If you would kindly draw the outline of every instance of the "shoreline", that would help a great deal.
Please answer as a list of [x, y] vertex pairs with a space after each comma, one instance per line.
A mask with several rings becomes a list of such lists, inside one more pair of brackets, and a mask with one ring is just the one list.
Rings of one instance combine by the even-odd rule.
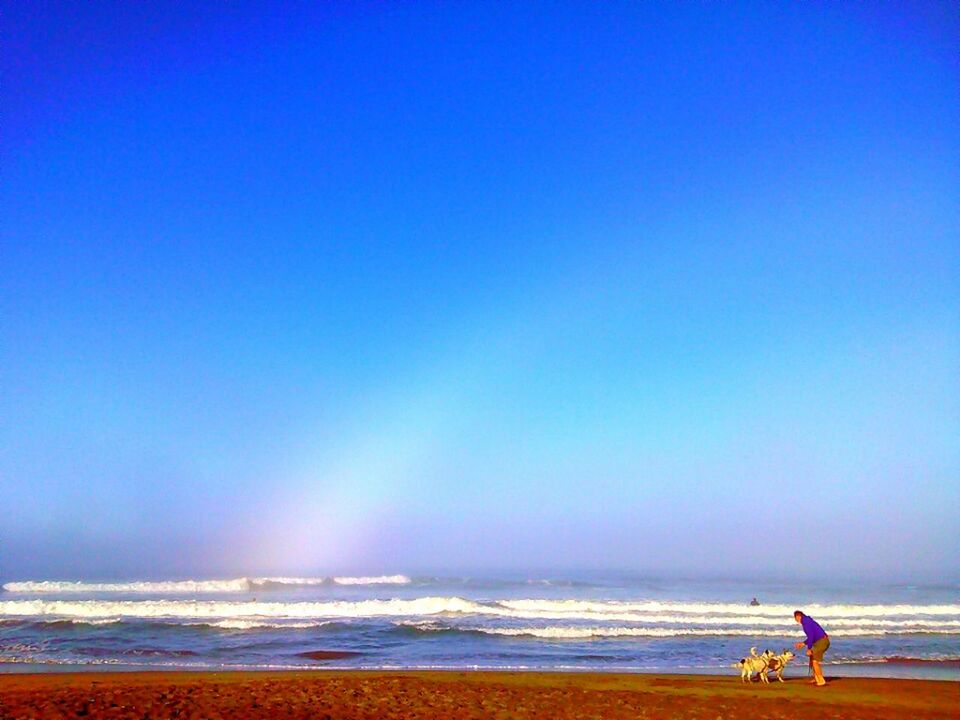
[[[726, 668], [710, 667], [615, 667], [608, 669], [569, 667], [480, 666], [476, 665], [452, 666], [355, 666], [339, 665], [334, 662], [341, 653], [334, 651], [316, 651], [317, 665], [236, 665], [208, 666], [181, 664], [158, 665], [127, 663], [52, 663], [12, 662], [0, 663], [0, 675], [51, 675], [129, 673], [305, 673], [328, 672], [345, 673], [492, 673], [598, 675], [645, 675], [716, 677], [727, 677]], [[868, 678], [890, 680], [925, 680], [941, 682], [960, 682], [960, 659], [930, 659], [897, 658], [884, 660], [825, 663], [824, 670], [837, 678]], [[795, 680], [806, 678], [803, 663], [795, 663], [787, 667], [784, 679]], [[730, 669], [731, 676], [738, 673]]]
[[812, 704], [849, 719], [922, 720], [937, 718], [960, 718], [960, 681], [941, 681], [839, 677], [827, 672], [828, 686], [821, 689], [807, 684], [805, 678], [791, 678], [784, 682], [742, 684], [737, 676], [649, 673], [618, 674], [609, 673], [450, 671], [343, 671], [318, 668], [304, 671], [163, 671], [0, 674], [0, 717], [35, 718], [58, 717], [173, 718], [219, 719], [284, 717], [295, 718], [530, 718], [545, 717], [660, 718], [669, 717], [710, 720], [741, 717], [793, 718]]

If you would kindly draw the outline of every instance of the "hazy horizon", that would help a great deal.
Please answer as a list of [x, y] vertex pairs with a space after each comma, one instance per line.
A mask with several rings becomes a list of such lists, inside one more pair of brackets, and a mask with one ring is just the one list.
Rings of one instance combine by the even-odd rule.
[[593, 4], [534, 7], [475, 3], [394, 5], [173, 5], [11, 6], [4, 15], [4, 129], [0, 140], [0, 580], [363, 574], [568, 568], [698, 577], [874, 578], [903, 582], [960, 579], [960, 21], [949, 3], [909, 6]]

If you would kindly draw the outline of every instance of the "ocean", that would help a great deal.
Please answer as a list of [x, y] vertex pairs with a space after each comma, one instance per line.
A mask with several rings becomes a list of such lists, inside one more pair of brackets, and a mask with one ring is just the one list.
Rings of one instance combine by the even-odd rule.
[[[206, 580], [97, 582], [9, 581], [0, 593], [0, 671], [141, 668], [249, 669], [254, 668], [479, 668], [611, 671], [737, 672], [729, 666], [754, 648], [780, 651], [803, 638], [791, 612], [800, 608], [820, 622], [831, 636], [828, 673], [960, 679], [960, 584], [848, 584], [655, 579], [625, 575], [567, 574], [552, 576], [425, 577], [400, 575], [368, 577], [273, 577]], [[806, 675], [808, 665], [801, 653], [786, 675]], [[306, 655], [320, 651], [332, 653], [321, 661]]]

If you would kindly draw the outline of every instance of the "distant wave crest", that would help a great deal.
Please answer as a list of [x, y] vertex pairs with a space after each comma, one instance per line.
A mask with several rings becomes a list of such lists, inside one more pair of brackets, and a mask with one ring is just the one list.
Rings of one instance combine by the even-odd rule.
[[379, 576], [285, 577], [245, 577], [223, 580], [142, 581], [131, 582], [101, 583], [66, 581], [29, 581], [9, 582], [3, 585], [4, 590], [11, 593], [51, 594], [84, 593], [167, 594], [194, 594], [239, 593], [259, 590], [328, 585], [399, 585], [411, 583], [411, 579], [404, 575], [383, 575]]

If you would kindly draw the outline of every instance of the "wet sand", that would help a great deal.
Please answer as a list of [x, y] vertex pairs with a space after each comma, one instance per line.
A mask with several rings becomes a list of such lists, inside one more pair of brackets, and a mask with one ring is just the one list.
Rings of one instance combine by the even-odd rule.
[[715, 676], [509, 672], [419, 672], [310, 671], [304, 672], [139, 672], [0, 675], [0, 718], [115, 718], [200, 720], [278, 718], [313, 720], [468, 718], [631, 718], [683, 718], [713, 720], [760, 718], [769, 720], [817, 717], [857, 720], [960, 718], [960, 682], [949, 681], [836, 678], [825, 688], [816, 688], [800, 678], [781, 683], [743, 685], [737, 675]]

